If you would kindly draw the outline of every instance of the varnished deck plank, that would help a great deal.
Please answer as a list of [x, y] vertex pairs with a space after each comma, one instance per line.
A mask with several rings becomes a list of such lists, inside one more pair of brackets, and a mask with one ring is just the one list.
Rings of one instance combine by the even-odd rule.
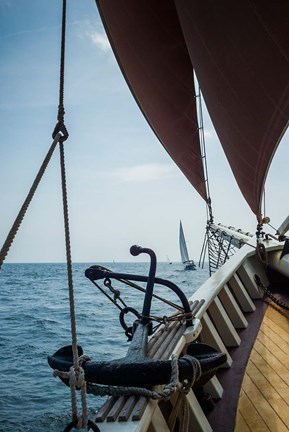
[[250, 431], [254, 432], [258, 431], [289, 432], [289, 313], [280, 312], [277, 308], [269, 306], [267, 310], [249, 359], [244, 377], [238, 405], [238, 409], [235, 428], [235, 432]]
[[276, 306], [276, 307], [273, 305], [268, 308], [266, 315], [269, 318], [274, 322], [283, 330], [286, 332], [289, 332], [289, 311], [287, 311], [280, 309]]
[[282, 328], [268, 317], [269, 316], [265, 316], [264, 319], [264, 324], [268, 325], [272, 330], [279, 334], [279, 336], [283, 338], [288, 344], [289, 342], [289, 329], [287, 330], [285, 330]]
[[[266, 378], [270, 376], [270, 380], [271, 384], [274, 388], [282, 397], [288, 405], [289, 397], [289, 385], [288, 387], [289, 379], [289, 375], [287, 370], [278, 360], [271, 362], [272, 355], [264, 358], [259, 355], [259, 354], [254, 348], [251, 354], [251, 359], [253, 363], [258, 369]], [[285, 376], [283, 375], [285, 371]]]
[[277, 329], [273, 330], [270, 326], [264, 323], [263, 323], [260, 330], [261, 330], [261, 332], [278, 346], [284, 353], [288, 354], [289, 352], [289, 346], [288, 342], [281, 337]]
[[235, 431], [238, 432], [250, 432], [250, 429], [244, 418], [240, 412], [238, 416]]
[[[238, 410], [239, 408], [236, 424], [235, 432], [243, 432], [242, 428], [243, 424], [242, 419], [243, 419], [249, 431], [261, 432], [265, 432], [270, 431], [259, 414], [254, 405], [248, 397], [246, 393], [243, 390], [240, 395], [239, 405]], [[240, 422], [240, 417], [242, 418]]]
[[289, 371], [287, 367], [280, 361], [278, 359], [274, 354], [274, 352], [270, 351], [267, 347], [258, 340], [256, 340], [256, 344], [255, 342], [254, 348], [259, 355], [270, 365], [273, 370], [278, 371], [278, 373], [282, 378], [285, 382], [289, 382]]
[[257, 338], [271, 353], [273, 355], [281, 362], [284, 366], [289, 367], [288, 354], [287, 354], [271, 339], [261, 330], [260, 331]]

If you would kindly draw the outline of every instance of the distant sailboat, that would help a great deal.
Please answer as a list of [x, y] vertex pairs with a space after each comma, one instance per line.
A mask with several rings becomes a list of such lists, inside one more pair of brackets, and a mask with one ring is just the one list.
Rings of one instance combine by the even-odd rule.
[[169, 257], [170, 256], [167, 256], [167, 260], [168, 264], [172, 264], [172, 262]]
[[180, 220], [179, 239], [179, 243], [180, 249], [181, 259], [184, 265], [184, 269], [187, 270], [196, 270], [196, 266], [193, 260], [190, 260], [189, 257], [188, 253], [185, 239], [182, 224]]

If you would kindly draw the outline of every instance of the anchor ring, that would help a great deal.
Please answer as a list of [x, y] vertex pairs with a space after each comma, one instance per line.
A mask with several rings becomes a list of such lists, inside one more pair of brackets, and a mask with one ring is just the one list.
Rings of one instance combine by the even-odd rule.
[[[92, 429], [93, 432], [100, 432], [100, 430], [96, 424], [90, 420], [89, 419], [87, 424], [88, 426], [88, 430]], [[77, 426], [78, 420], [77, 418], [76, 420], [74, 420], [65, 427], [64, 432], [68, 432], [70, 431]]]
[[133, 313], [139, 320], [141, 317], [141, 316], [137, 310], [131, 307], [124, 307], [121, 311], [119, 317], [119, 319], [120, 323], [125, 331], [128, 331], [130, 327], [127, 326], [124, 319], [124, 315], [130, 312]]

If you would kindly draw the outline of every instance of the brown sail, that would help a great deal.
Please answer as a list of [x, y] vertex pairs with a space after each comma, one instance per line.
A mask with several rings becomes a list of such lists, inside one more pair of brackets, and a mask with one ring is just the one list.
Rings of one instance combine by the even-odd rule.
[[117, 59], [129, 86], [144, 115], [162, 144], [187, 178], [203, 198], [207, 199], [199, 140], [199, 134], [196, 109], [193, 70], [174, 4], [172, 0], [151, 1], [119, 0], [114, 1], [100, 0], [97, 4]]
[[244, 0], [240, 2], [204, 0], [200, 1], [184, 0], [124, 0], [99, 0], [98, 3], [120, 65], [131, 89], [141, 109], [165, 148], [202, 197], [206, 199], [197, 126], [193, 78], [194, 68], [206, 102], [207, 107], [224, 150], [240, 189], [253, 212], [259, 214], [263, 187], [271, 159], [287, 126], [289, 115], [289, 1]]
[[214, 1], [210, 0], [196, 1], [176, 0], [176, 6], [189, 52], [212, 120], [235, 177], [244, 196], [255, 215], [259, 213], [261, 197], [265, 179], [274, 152], [287, 126], [289, 115], [289, 4], [286, 0], [271, 1], [245, 0], [236, 3], [229, 0]]

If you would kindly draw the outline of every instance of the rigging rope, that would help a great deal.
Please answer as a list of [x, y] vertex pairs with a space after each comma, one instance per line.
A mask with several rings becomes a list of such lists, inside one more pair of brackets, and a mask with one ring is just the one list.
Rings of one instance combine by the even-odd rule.
[[203, 116], [202, 105], [202, 96], [200, 87], [198, 84], [198, 94], [195, 95], [198, 99], [198, 107], [199, 129], [200, 143], [204, 174], [205, 178], [205, 183], [207, 199], [207, 216], [208, 222], [212, 223], [213, 221], [213, 217], [211, 201], [210, 193], [209, 180], [207, 162], [205, 139], [204, 130]]
[[[88, 412], [86, 398], [86, 383], [84, 373], [78, 354], [75, 309], [73, 280], [70, 236], [67, 191], [65, 165], [64, 142], [68, 137], [68, 133], [64, 123], [64, 116], [65, 112], [64, 105], [64, 77], [65, 55], [66, 12], [66, 0], [63, 0], [62, 7], [62, 20], [61, 43], [60, 74], [59, 92], [58, 121], [53, 132], [53, 136], [61, 131], [62, 135], [59, 143], [60, 155], [61, 177], [62, 187], [63, 209], [65, 234], [66, 254], [70, 309], [71, 329], [72, 340], [73, 366], [69, 373], [69, 383], [71, 391], [72, 413], [73, 419], [72, 423], [76, 422], [76, 428], [87, 428], [88, 424]], [[78, 417], [77, 400], [77, 396], [76, 389], [81, 388], [82, 415]]]
[[[94, 431], [99, 429], [88, 418], [88, 411], [86, 401], [86, 384], [84, 376], [84, 372], [79, 361], [77, 345], [76, 325], [73, 284], [69, 221], [67, 193], [64, 148], [63, 143], [68, 137], [68, 133], [64, 121], [64, 76], [65, 54], [66, 9], [66, 0], [63, 0], [62, 7], [62, 23], [61, 46], [60, 73], [59, 99], [57, 123], [52, 134], [53, 142], [38, 172], [30, 190], [22, 206], [6, 239], [0, 252], [0, 269], [4, 261], [12, 244], [38, 186], [50, 161], [57, 144], [59, 143], [63, 205], [66, 251], [69, 294], [72, 339], [73, 361], [73, 366], [69, 374], [69, 380], [71, 391], [71, 395], [73, 416], [73, 420], [66, 430], [71, 430], [72, 425], [78, 428], [87, 428], [88, 424]], [[76, 388], [81, 388], [82, 416], [78, 417]]]
[[56, 146], [58, 143], [63, 142], [68, 138], [68, 133], [64, 123], [64, 69], [65, 47], [66, 12], [66, 0], [63, 0], [62, 23], [61, 53], [60, 74], [59, 104], [58, 109], [58, 122], [52, 134], [53, 142], [43, 162], [26, 198], [2, 247], [0, 253], [0, 269], [4, 262], [25, 215], [38, 186], [49, 163]]
[[61, 139], [61, 142], [64, 142], [69, 136], [66, 128], [64, 122], [65, 109], [64, 108], [64, 87], [65, 55], [65, 45], [66, 23], [66, 0], [63, 0], [62, 15], [61, 39], [61, 48], [60, 67], [59, 94], [58, 117], [57, 115], [58, 122], [56, 125], [52, 135], [54, 137], [58, 132], [62, 132], [63, 136]]
[[[60, 149], [61, 177], [62, 181], [63, 211], [64, 216], [65, 238], [66, 248], [67, 268], [69, 295], [71, 330], [72, 340], [73, 362], [73, 366], [70, 371], [69, 379], [69, 383], [71, 391], [71, 396], [73, 417], [73, 421], [78, 420], [77, 424], [77, 428], [86, 428], [88, 423], [88, 412], [86, 400], [86, 382], [84, 376], [84, 371], [80, 364], [79, 359], [77, 345], [76, 317], [75, 312], [74, 292], [72, 270], [71, 248], [68, 210], [67, 191], [66, 183], [65, 162], [63, 141], [59, 143]], [[76, 387], [81, 389], [82, 412], [82, 416], [78, 416]]]
[[209, 265], [209, 272], [210, 276], [216, 271], [232, 256], [235, 251], [235, 246], [231, 243], [234, 237], [231, 235], [225, 238], [217, 231], [211, 229], [211, 224], [208, 222], [207, 226], [199, 263], [203, 262], [202, 263], [202, 267], [204, 265], [206, 250], [208, 250]]
[[39, 184], [50, 161], [53, 153], [57, 144], [61, 140], [62, 136], [59, 132], [52, 138], [54, 138], [53, 142], [39, 170], [34, 181], [24, 202], [4, 243], [0, 252], [0, 268], [1, 268], [9, 251], [12, 244], [17, 233], [24, 218], [28, 208], [36, 191]]

